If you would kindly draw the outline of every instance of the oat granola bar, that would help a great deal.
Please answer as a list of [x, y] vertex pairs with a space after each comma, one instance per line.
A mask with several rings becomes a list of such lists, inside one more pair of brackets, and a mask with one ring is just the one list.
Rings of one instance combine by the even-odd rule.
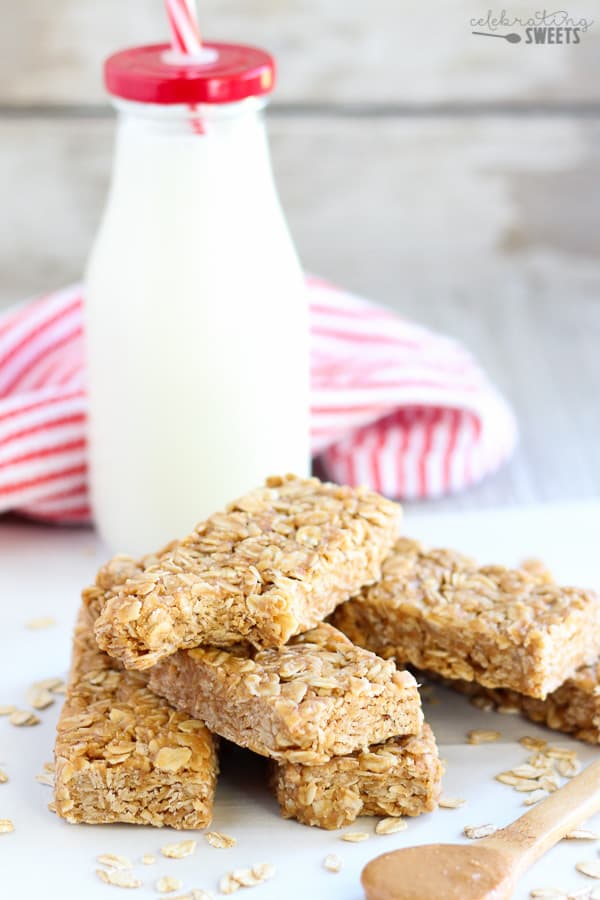
[[91, 618], [83, 607], [76, 626], [71, 674], [64, 705], [58, 722], [55, 749], [56, 770], [54, 804], [57, 814], [69, 822], [99, 824], [120, 822], [188, 829], [202, 828], [210, 823], [218, 769], [215, 740], [203, 723], [191, 720], [148, 691], [144, 674], [115, 670], [109, 657], [98, 650], [94, 638]]
[[269, 478], [264, 487], [251, 492], [197, 526], [194, 532], [108, 594], [95, 627], [99, 646], [131, 668], [146, 669], [175, 650], [205, 644], [229, 647], [244, 639], [259, 647], [280, 647], [293, 635], [314, 627], [340, 603], [380, 576], [380, 565], [397, 537], [401, 507], [364, 488], [353, 488], [290, 476]]
[[424, 723], [421, 733], [416, 736], [392, 738], [371, 748], [348, 755], [336, 757], [321, 765], [302, 765], [293, 763], [273, 764], [272, 783], [284, 818], [295, 818], [304, 824], [329, 829], [337, 829], [349, 824], [362, 815], [399, 816], [416, 816], [435, 809], [440, 794], [443, 769], [439, 759], [433, 731]]
[[283, 648], [257, 651], [249, 645], [223, 650], [205, 647], [179, 652], [156, 665], [150, 672], [150, 687], [176, 707], [205, 722], [211, 730], [239, 745], [275, 759], [314, 764], [385, 740], [391, 736], [418, 733], [421, 727], [422, 715], [416, 682], [411, 674], [396, 669], [395, 665], [353, 645], [345, 636], [329, 625], [322, 624], [312, 630], [295, 637]]
[[543, 700], [533, 698], [508, 690], [485, 688], [474, 682], [456, 681], [443, 678], [442, 683], [450, 688], [468, 696], [476, 703], [487, 701], [496, 707], [517, 709], [534, 722], [543, 724], [552, 729], [572, 735], [581, 740], [594, 744], [600, 744], [600, 661], [592, 665], [579, 668], [573, 676]]
[[449, 678], [473, 681], [490, 688], [502, 687], [542, 699], [561, 685], [579, 666], [589, 664], [600, 656], [600, 597], [593, 592], [549, 583], [548, 579], [522, 570], [491, 566], [480, 567], [468, 558], [449, 550], [425, 550], [415, 541], [400, 539], [383, 565], [382, 580], [336, 610], [332, 621], [356, 643], [386, 657], [427, 669]]

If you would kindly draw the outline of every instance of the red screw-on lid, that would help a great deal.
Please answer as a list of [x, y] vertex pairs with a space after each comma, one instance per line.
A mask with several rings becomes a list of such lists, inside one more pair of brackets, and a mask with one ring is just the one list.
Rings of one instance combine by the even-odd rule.
[[273, 89], [275, 78], [275, 63], [273, 57], [262, 49], [243, 45], [219, 43], [202, 43], [208, 61], [191, 62], [183, 56], [176, 57], [168, 43], [131, 48], [115, 53], [106, 60], [104, 71], [106, 88], [114, 96], [133, 101], [162, 104], [226, 103], [266, 94]]

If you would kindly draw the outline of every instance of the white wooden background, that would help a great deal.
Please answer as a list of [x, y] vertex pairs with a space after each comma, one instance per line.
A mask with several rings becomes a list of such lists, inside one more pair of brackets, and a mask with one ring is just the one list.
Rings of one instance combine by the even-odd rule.
[[[282, 198], [305, 266], [463, 340], [476, 353], [516, 407], [523, 435], [515, 462], [477, 489], [440, 505], [452, 508], [600, 495], [600, 9], [596, 0], [584, 0], [566, 10], [574, 17], [599, 18], [577, 45], [530, 46], [471, 35], [470, 18], [486, 14], [489, 4], [454, 0], [434, 5], [411, 0], [200, 0], [205, 35], [214, 39], [238, 39], [265, 45], [280, 57], [280, 83], [269, 115], [274, 162]], [[0, 30], [0, 306], [78, 277], [98, 220], [109, 173], [113, 121], [100, 83], [101, 60], [112, 50], [132, 43], [164, 39], [162, 0], [3, 0]], [[511, 15], [530, 15], [538, 6], [518, 0], [508, 9]]]

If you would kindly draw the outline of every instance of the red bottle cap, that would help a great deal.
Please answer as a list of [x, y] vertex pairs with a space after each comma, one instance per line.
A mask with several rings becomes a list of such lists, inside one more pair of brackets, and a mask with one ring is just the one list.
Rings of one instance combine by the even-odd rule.
[[195, 62], [175, 53], [169, 44], [150, 45], [126, 49], [113, 54], [106, 60], [104, 70], [106, 87], [111, 95], [133, 101], [162, 104], [230, 103], [250, 97], [265, 95], [273, 89], [275, 78], [275, 63], [273, 57], [262, 49], [244, 45], [217, 43], [203, 43], [203, 50], [206, 60]]

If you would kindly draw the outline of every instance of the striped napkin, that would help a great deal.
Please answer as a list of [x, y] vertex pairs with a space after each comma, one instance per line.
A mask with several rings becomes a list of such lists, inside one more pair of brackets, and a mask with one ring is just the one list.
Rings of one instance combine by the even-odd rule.
[[[497, 468], [514, 450], [517, 431], [511, 410], [470, 355], [457, 342], [435, 334], [387, 310], [314, 277], [307, 277], [311, 312], [312, 448], [326, 476], [339, 483], [366, 484], [389, 496], [409, 499], [434, 497], [466, 488]], [[82, 286], [75, 285], [13, 308], [0, 316], [0, 513], [13, 510], [42, 520], [71, 523], [91, 520], [87, 481], [85, 372], [82, 339]]]

